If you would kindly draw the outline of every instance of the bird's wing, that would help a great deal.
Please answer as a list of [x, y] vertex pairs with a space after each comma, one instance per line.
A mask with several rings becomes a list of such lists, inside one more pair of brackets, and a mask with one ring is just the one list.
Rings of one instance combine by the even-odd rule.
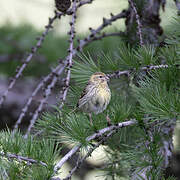
[[77, 107], [80, 108], [92, 98], [95, 94], [95, 87], [93, 86], [92, 85], [89, 81], [88, 84], [87, 84], [85, 89], [83, 90], [79, 100], [77, 104]]

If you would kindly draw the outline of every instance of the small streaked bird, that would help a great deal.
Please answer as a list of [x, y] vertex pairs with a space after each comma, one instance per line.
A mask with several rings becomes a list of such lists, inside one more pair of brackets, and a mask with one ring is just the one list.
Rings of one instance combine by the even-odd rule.
[[108, 103], [109, 104], [111, 97], [111, 93], [107, 81], [108, 83], [109, 79], [104, 73], [100, 72], [95, 72], [90, 78], [87, 85], [83, 91], [81, 96], [77, 104], [77, 108], [78, 108], [84, 112], [89, 114], [90, 122], [92, 124], [92, 113], [98, 114], [103, 112], [107, 107]]

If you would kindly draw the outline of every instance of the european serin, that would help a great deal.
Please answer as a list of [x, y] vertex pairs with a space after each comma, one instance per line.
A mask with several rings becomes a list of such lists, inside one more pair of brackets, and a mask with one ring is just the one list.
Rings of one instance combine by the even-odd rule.
[[91, 125], [92, 123], [92, 117], [91, 113], [99, 114], [100, 113], [104, 111], [109, 103], [111, 98], [111, 94], [107, 81], [109, 81], [109, 79], [104, 73], [100, 72], [95, 72], [90, 78], [87, 85], [83, 91], [81, 96], [78, 102], [77, 107], [78, 108], [84, 112], [88, 113], [89, 115]]

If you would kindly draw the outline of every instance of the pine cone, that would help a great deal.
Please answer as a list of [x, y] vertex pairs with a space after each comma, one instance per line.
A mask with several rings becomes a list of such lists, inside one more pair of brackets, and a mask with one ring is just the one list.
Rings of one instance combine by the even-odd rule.
[[62, 12], [66, 12], [69, 8], [71, 5], [71, 1], [69, 0], [55, 0], [55, 5], [57, 9], [58, 10]]

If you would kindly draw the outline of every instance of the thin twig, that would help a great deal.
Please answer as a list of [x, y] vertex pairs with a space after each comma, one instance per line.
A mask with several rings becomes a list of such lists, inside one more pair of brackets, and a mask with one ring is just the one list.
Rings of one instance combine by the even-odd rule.
[[85, 160], [87, 158], [91, 155], [93, 151], [106, 141], [112, 134], [116, 132], [116, 130], [114, 130], [110, 132], [105, 136], [96, 144], [91, 148], [89, 149], [87, 153], [83, 158], [78, 160], [75, 167], [70, 171], [68, 176], [62, 180], [70, 180], [74, 172], [79, 168], [80, 168], [80, 167]]
[[[98, 36], [97, 35], [93, 35], [95, 36], [93, 37], [87, 41], [88, 45], [91, 41], [92, 42], [96, 40], [102, 40], [104, 38], [112, 36], [117, 36], [121, 37], [125, 35], [125, 33], [120, 31], [120, 32], [105, 33], [101, 33], [103, 34]], [[87, 45], [85, 42], [84, 46]]]
[[67, 94], [69, 87], [71, 75], [71, 69], [73, 61], [72, 62], [74, 48], [74, 44], [75, 30], [75, 24], [76, 20], [77, 16], [76, 18], [76, 13], [77, 9], [76, 0], [74, 0], [72, 7], [72, 19], [70, 23], [71, 29], [70, 27], [70, 32], [67, 34], [71, 34], [70, 35], [69, 43], [70, 41], [69, 51], [68, 49], [69, 55], [67, 57], [66, 61], [68, 61], [68, 64], [66, 68], [67, 68], [67, 74], [65, 82], [65, 86], [63, 90], [62, 100], [60, 105], [59, 108], [61, 109], [63, 106], [66, 99]]
[[49, 74], [44, 78], [43, 79], [34, 90], [32, 94], [28, 99], [26, 104], [25, 105], [23, 109], [22, 109], [17, 121], [16, 122], [14, 126], [13, 133], [16, 130], [21, 123], [23, 118], [25, 115], [33, 99], [36, 95], [38, 92], [50, 78], [54, 75], [56, 75], [56, 73], [58, 70], [60, 68], [65, 65], [61, 64], [59, 64], [55, 69], [54, 68], [50, 74]]
[[55, 85], [58, 79], [58, 76], [63, 73], [65, 66], [65, 65], [61, 67], [56, 74], [56, 76], [54, 76], [51, 82], [48, 86], [46, 90], [45, 91], [44, 97], [43, 100], [42, 98], [38, 107], [33, 115], [32, 119], [30, 121], [30, 125], [29, 125], [27, 130], [24, 136], [24, 138], [27, 138], [29, 133], [30, 133], [31, 130], [34, 125], [36, 120], [38, 117], [38, 116], [42, 109], [44, 104], [47, 100], [49, 96], [51, 93], [52, 89]]
[[[123, 75], [125, 75], [129, 76], [131, 72], [133, 72], [137, 69], [130, 69], [132, 70], [118, 71], [114, 72], [110, 74], [108, 74], [106, 75], [110, 78], [118, 78]], [[157, 69], [166, 68], [170, 67], [167, 65], [158, 65], [152, 66], [154, 65], [150, 66], [141, 67], [140, 70], [145, 71], [149, 71]]]
[[119, 13], [116, 15], [111, 14], [111, 18], [108, 19], [104, 18], [103, 19], [103, 23], [96, 29], [89, 28], [89, 29], [91, 32], [87, 37], [82, 40], [79, 40], [79, 44], [77, 48], [78, 51], [82, 51], [82, 49], [83, 47], [91, 42], [92, 42], [93, 38], [95, 40], [99, 40], [93, 37], [97, 36], [95, 35], [97, 34], [102, 30], [109, 25], [113, 24], [111, 23], [121, 18], [123, 18], [127, 17], [127, 13], [129, 12], [125, 11], [121, 11], [123, 12]]
[[84, 1], [80, 1], [77, 6], [78, 7], [80, 7], [86, 4], [89, 4], [93, 2], [95, 0], [82, 0]]
[[[88, 142], [98, 137], [101, 137], [104, 133], [114, 131], [114, 130], [122, 128], [128, 126], [132, 125], [137, 123], [137, 121], [133, 119], [133, 120], [128, 121], [116, 124], [117, 125], [112, 125], [103, 129], [102, 129], [95, 133], [90, 136], [87, 137], [86, 140]], [[80, 144], [76, 146], [69, 151], [59, 162], [55, 165], [54, 170], [56, 172], [60, 169], [65, 162], [70, 158], [80, 149], [82, 145]]]
[[128, 0], [129, 3], [133, 10], [135, 14], [137, 24], [138, 32], [140, 43], [141, 46], [145, 45], [144, 44], [142, 34], [142, 25], [140, 21], [140, 18], [137, 12], [137, 10], [133, 1], [134, 0]]
[[0, 156], [6, 157], [12, 159], [16, 159], [18, 161], [22, 161], [22, 160], [32, 164], [41, 164], [43, 166], [47, 167], [47, 164], [41, 161], [35, 160], [31, 158], [27, 157], [26, 157], [19, 155], [8, 153], [6, 153], [0, 152]]
[[[15, 84], [17, 80], [22, 74], [24, 70], [31, 60], [34, 55], [41, 46], [41, 45], [49, 31], [52, 27], [53, 22], [58, 18], [62, 17], [60, 16], [60, 13], [58, 16], [55, 12], [55, 14], [53, 18], [49, 18], [49, 22], [47, 26], [45, 26], [45, 30], [40, 37], [39, 37], [37, 42], [35, 46], [33, 47], [32, 47], [31, 51], [26, 58], [20, 68], [18, 67], [16, 70], [16, 74], [12, 80], [11, 81], [7, 89], [3, 94], [0, 99], [0, 108], [5, 99], [8, 93], [13, 87]], [[62, 12], [61, 14], [62, 15]]]
[[146, 71], [153, 70], [163, 68], [167, 68], [170, 66], [163, 64], [161, 65], [156, 65], [152, 66], [154, 65], [150, 66], [143, 67], [140, 69]]

